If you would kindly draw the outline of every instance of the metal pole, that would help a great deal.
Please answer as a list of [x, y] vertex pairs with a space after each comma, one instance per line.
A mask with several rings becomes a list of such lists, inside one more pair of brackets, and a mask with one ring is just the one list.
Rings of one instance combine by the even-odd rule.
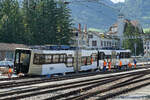
[[136, 50], [137, 46], [135, 42], [134, 44], [135, 54], [135, 59], [136, 57]]
[[76, 35], [76, 46], [77, 44], [76, 49], [76, 73], [78, 73], [79, 63], [78, 58], [79, 60], [79, 32], [77, 32]]
[[28, 9], [29, 7], [29, 0], [28, 1]]
[[147, 57], [148, 59], [148, 42], [146, 42], [147, 46], [146, 49]]

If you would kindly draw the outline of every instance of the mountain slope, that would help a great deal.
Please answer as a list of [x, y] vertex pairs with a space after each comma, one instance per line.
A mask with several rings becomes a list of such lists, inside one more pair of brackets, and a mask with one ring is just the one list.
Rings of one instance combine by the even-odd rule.
[[[91, 2], [73, 3], [70, 4], [69, 7], [70, 8], [72, 12], [72, 16], [74, 20], [74, 22], [77, 26], [77, 23], [86, 24], [87, 24], [89, 28], [97, 28], [107, 30], [109, 26], [110, 26], [117, 21], [117, 16], [119, 12], [116, 12], [120, 10], [125, 16], [125, 18], [133, 20], [138, 20], [144, 29], [145, 28], [149, 28], [150, 26], [150, 13], [149, 8], [150, 10], [150, 4], [149, 0], [125, 0], [125, 3], [120, 3], [114, 4], [112, 1], [108, 0], [95, 0], [105, 4], [107, 5], [105, 7], [103, 4]], [[111, 8], [112, 7], [119, 10], [117, 10], [117, 11]], [[109, 6], [111, 7], [108, 7]]]
[[[101, 0], [100, 3], [94, 2], [88, 2], [72, 3], [70, 4], [69, 7], [70, 8], [72, 12], [72, 16], [74, 20], [74, 22], [77, 26], [77, 23], [81, 23], [82, 25], [87, 24], [88, 28], [92, 27], [95, 28], [104, 29], [108, 29], [109, 26], [117, 20], [117, 16], [118, 14], [114, 9], [107, 7], [107, 5], [111, 6], [115, 5], [109, 0]], [[101, 4], [102, 3], [107, 4], [106, 6]]]
[[150, 1], [148, 0], [126, 0], [125, 3], [125, 4], [122, 10], [121, 10], [125, 15], [127, 18], [132, 19], [136, 19], [142, 24], [143, 28], [147, 28], [150, 27], [150, 10], [149, 12], [150, 6]]

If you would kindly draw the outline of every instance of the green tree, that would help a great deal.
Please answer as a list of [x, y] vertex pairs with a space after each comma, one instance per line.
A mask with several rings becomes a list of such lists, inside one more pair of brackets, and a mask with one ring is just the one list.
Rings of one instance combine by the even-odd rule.
[[23, 39], [24, 35], [23, 37], [24, 30], [23, 24], [22, 21], [22, 16], [21, 16], [19, 4], [17, 0], [1, 0], [0, 3], [1, 10], [0, 15], [0, 42], [13, 43], [23, 43], [22, 37]]
[[71, 18], [70, 13], [69, 7], [68, 9], [67, 7], [64, 3], [60, 1], [61, 2], [58, 2], [57, 17], [57, 32], [58, 30], [57, 35], [57, 40], [59, 44], [69, 44], [69, 40], [70, 41], [72, 36], [72, 32], [71, 28], [72, 24], [71, 21], [72, 23], [72, 19], [69, 18]]
[[[136, 55], [143, 54], [143, 40], [141, 39], [125, 39], [123, 42], [123, 47], [126, 49], [130, 49], [133, 55], [134, 55], [135, 51], [134, 45], [135, 43], [137, 47], [136, 50]], [[140, 35], [139, 30], [136, 26], [135, 28], [131, 23], [127, 23], [129, 24], [126, 24], [125, 33], [124, 31], [124, 36], [130, 37], [133, 36], [137, 36], [138, 37]]]

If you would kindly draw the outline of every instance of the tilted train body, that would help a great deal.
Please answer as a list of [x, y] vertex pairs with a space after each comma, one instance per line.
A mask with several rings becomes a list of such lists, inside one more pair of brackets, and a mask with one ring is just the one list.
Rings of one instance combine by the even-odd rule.
[[[85, 71], [89, 70], [93, 71], [95, 70], [102, 69], [103, 64], [103, 60], [106, 60], [107, 62], [111, 60], [112, 64], [112, 67], [114, 67], [118, 66], [119, 60], [121, 60], [123, 64], [123, 66], [127, 66], [127, 65], [130, 60], [130, 50], [80, 50], [78, 53], [78, 58], [77, 55], [77, 51], [75, 50], [47, 50], [29, 49], [21, 49], [17, 48], [15, 53], [14, 70], [17, 73], [21, 72], [21, 73], [33, 75], [39, 75], [58, 74], [64, 74], [68, 72]], [[77, 69], [77, 66], [76, 68], [77, 62], [79, 67]]]

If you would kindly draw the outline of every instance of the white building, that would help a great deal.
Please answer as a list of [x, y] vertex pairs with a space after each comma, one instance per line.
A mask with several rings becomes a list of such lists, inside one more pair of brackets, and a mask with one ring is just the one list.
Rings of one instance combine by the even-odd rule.
[[87, 37], [88, 35], [87, 39], [88, 37], [88, 43], [86, 44], [88, 44], [87, 48], [92, 49], [96, 49], [111, 48], [118, 48], [119, 44], [117, 43], [119, 43], [119, 39], [110, 37], [110, 36], [103, 33], [95, 32], [93, 31], [89, 31]]
[[149, 34], [145, 34], [145, 37], [148, 37], [144, 39], [143, 42], [144, 55], [146, 57], [150, 57], [150, 35]]

